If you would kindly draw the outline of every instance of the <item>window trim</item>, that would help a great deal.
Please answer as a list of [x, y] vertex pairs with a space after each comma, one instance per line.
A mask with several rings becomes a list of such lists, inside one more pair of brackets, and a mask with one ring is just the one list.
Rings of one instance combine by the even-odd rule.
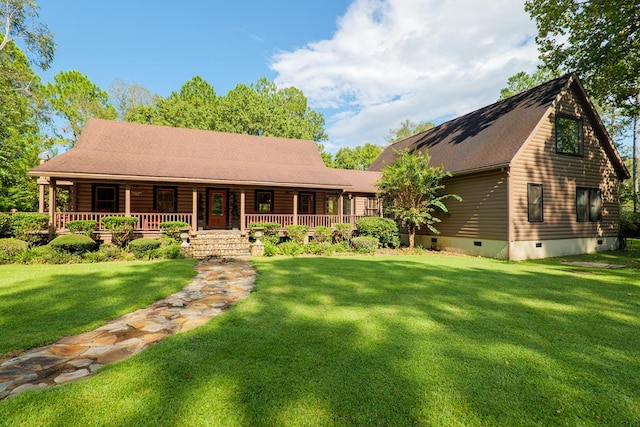
[[[575, 206], [576, 212], [576, 222], [598, 222], [602, 221], [603, 201], [601, 189], [596, 187], [586, 187], [576, 186], [576, 202]], [[587, 195], [586, 205], [578, 205], [580, 193], [584, 191]], [[598, 199], [598, 213], [594, 217], [592, 209], [593, 203]], [[578, 208], [583, 206], [585, 208]]]
[[114, 190], [114, 198], [115, 196], [114, 205], [114, 210], [109, 213], [119, 213], [119, 200], [120, 196], [119, 192], [120, 186], [117, 184], [106, 184], [96, 183], [92, 185], [92, 189], [91, 208], [92, 212], [97, 212], [96, 202], [97, 192], [98, 188], [109, 188]]
[[[567, 114], [559, 113], [555, 115], [554, 124], [555, 146], [555, 150], [557, 154], [581, 157], [584, 155], [584, 139], [583, 122], [583, 118], [574, 116]], [[560, 151], [558, 143], [559, 142], [558, 121], [561, 119], [574, 121], [577, 125], [578, 151], [577, 153], [566, 151]]]
[[[543, 184], [529, 183], [527, 185], [527, 212], [528, 222], [533, 223], [544, 223], [544, 193]], [[538, 204], [533, 204], [531, 200], [531, 195], [530, 191], [534, 188], [540, 188], [539, 210], [540, 214], [539, 220], [538, 218], [532, 218], [532, 206], [536, 206]]]
[[159, 190], [173, 190], [173, 207], [172, 211], [161, 211], [164, 213], [177, 213], [178, 209], [177, 210], [178, 204], [178, 186], [153, 186], [153, 210], [159, 210], [158, 203], [158, 194]]
[[[255, 190], [254, 195], [254, 208], [257, 213], [273, 213], [274, 209], [274, 191], [272, 190]], [[269, 211], [263, 212], [261, 212], [259, 208], [259, 204], [258, 195], [261, 193], [270, 194], [270, 207]]]

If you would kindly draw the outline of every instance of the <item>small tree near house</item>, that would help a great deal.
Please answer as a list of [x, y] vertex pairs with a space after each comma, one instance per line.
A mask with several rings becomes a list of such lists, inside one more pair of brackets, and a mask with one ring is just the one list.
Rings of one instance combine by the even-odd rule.
[[451, 176], [450, 172], [445, 172], [442, 166], [434, 167], [429, 165], [430, 157], [426, 148], [422, 153], [396, 149], [393, 163], [385, 167], [382, 171], [382, 179], [377, 183], [379, 196], [382, 200], [386, 209], [407, 225], [409, 234], [409, 247], [413, 249], [415, 241], [415, 233], [423, 224], [434, 233], [440, 234], [434, 225], [442, 221], [436, 215], [440, 213], [447, 213], [448, 209], [444, 203], [445, 199], [452, 198], [461, 201], [461, 197], [454, 194], [441, 194], [444, 187], [441, 183], [442, 179]]

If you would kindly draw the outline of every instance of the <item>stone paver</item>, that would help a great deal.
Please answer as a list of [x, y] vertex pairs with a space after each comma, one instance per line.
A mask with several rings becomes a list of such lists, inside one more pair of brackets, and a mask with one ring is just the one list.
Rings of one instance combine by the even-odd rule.
[[199, 263], [197, 267], [198, 273], [192, 282], [181, 291], [155, 303], [150, 307], [122, 316], [95, 330], [64, 338], [51, 345], [29, 350], [17, 356], [0, 358], [0, 400], [33, 389], [44, 388], [89, 377], [103, 365], [123, 360], [139, 352], [169, 335], [189, 330], [202, 325], [237, 301], [246, 297], [252, 289], [256, 274], [249, 261], [236, 259], [217, 259]]

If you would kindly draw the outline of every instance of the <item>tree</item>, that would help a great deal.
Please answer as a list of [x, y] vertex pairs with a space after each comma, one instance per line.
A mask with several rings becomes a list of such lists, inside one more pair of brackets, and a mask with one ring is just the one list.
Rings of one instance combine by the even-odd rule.
[[109, 90], [110, 98], [114, 105], [120, 119], [126, 120], [126, 117], [134, 111], [142, 107], [154, 105], [156, 97], [148, 88], [133, 82], [127, 82], [117, 77], [111, 84]]
[[426, 225], [428, 229], [437, 235], [439, 232], [434, 225], [442, 221], [435, 215], [439, 212], [447, 214], [448, 210], [443, 201], [451, 197], [457, 200], [462, 200], [458, 195], [440, 193], [445, 188], [440, 182], [445, 178], [451, 176], [450, 172], [445, 172], [442, 166], [435, 167], [429, 166], [430, 158], [427, 148], [422, 153], [403, 150], [395, 150], [394, 155], [394, 162], [382, 170], [382, 177], [378, 184], [378, 193], [387, 209], [394, 214], [396, 218], [406, 223], [409, 233], [409, 247], [413, 250], [415, 239], [415, 233], [422, 225]]
[[[47, 141], [43, 138], [39, 130], [42, 122], [37, 97], [33, 95], [40, 89], [40, 80], [30, 67], [27, 56], [12, 42], [5, 45], [0, 60], [0, 212], [9, 210], [14, 208], [20, 210], [33, 210], [37, 205], [37, 187], [34, 179], [26, 177], [27, 171], [37, 164], [37, 154], [46, 148]], [[27, 93], [19, 89], [25, 81], [31, 82], [31, 91]]]
[[72, 148], [77, 141], [88, 119], [92, 118], [115, 119], [117, 115], [115, 108], [111, 104], [107, 93], [90, 81], [88, 77], [77, 71], [64, 71], [54, 75], [54, 83], [48, 83], [44, 89], [47, 102], [59, 116], [63, 117], [68, 123], [68, 128], [64, 129], [65, 133], [70, 132], [71, 136], [68, 143]]
[[417, 124], [410, 120], [407, 119], [402, 122], [398, 128], [391, 129], [388, 134], [385, 138], [388, 143], [394, 143], [405, 139], [411, 136], [425, 131], [436, 126], [431, 122], [421, 122]]
[[10, 43], [18, 40], [22, 40], [27, 49], [33, 56], [30, 60], [44, 70], [48, 68], [53, 58], [55, 50], [55, 44], [53, 40], [53, 36], [46, 25], [37, 21], [39, 10], [37, 3], [33, 0], [5, 0], [0, 3], [0, 30], [2, 33], [0, 40], [0, 53], [4, 51]]
[[377, 145], [366, 143], [362, 146], [358, 146], [352, 149], [348, 147], [343, 147], [338, 150], [333, 161], [333, 167], [344, 169], [367, 170], [368, 168], [382, 152], [383, 148]]
[[507, 86], [500, 91], [500, 96], [497, 101], [502, 100], [525, 91], [554, 79], [560, 77], [561, 73], [559, 70], [553, 70], [544, 67], [540, 67], [531, 74], [521, 71], [508, 78], [507, 82]]
[[546, 66], [553, 69], [559, 68], [565, 70], [578, 72], [593, 97], [603, 102], [624, 109], [626, 115], [635, 119], [633, 142], [634, 212], [638, 212], [638, 181], [637, 170], [638, 148], [638, 123], [640, 119], [640, 9], [637, 0], [621, 0], [617, 1], [585, 0], [581, 1], [571, 0], [526, 0], [525, 9], [537, 23], [538, 34], [535, 40], [539, 43], [540, 57]]

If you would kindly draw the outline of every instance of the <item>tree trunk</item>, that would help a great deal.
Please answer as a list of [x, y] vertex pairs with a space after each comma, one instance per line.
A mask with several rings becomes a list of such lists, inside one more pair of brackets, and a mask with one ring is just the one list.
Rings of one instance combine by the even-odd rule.
[[414, 247], [415, 237], [416, 229], [415, 225], [409, 225], [408, 229], [409, 233], [409, 237], [408, 235], [409, 241], [409, 248], [411, 251]]
[[[634, 213], [638, 213], [639, 208], [638, 193], [638, 159], [639, 155], [638, 148], [639, 127], [640, 117], [636, 116], [634, 119], [633, 144], [633, 165], [632, 169], [633, 189], [633, 197], [634, 207], [633, 209]], [[638, 97], [638, 102], [640, 105], [640, 94]]]

